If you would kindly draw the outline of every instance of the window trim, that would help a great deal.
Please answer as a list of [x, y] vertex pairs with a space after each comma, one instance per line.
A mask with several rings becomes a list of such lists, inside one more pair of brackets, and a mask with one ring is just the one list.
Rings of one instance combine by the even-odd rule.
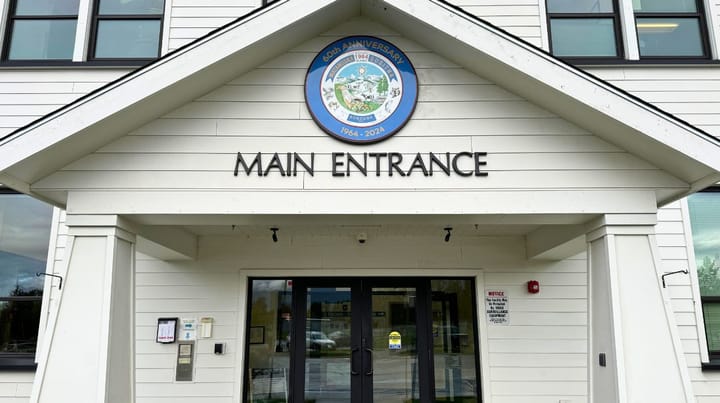
[[[91, 11], [89, 32], [85, 60], [92, 62], [93, 61], [125, 62], [132, 61], [140, 63], [148, 62], [156, 59], [162, 56], [163, 38], [167, 0], [163, 0], [163, 4], [162, 11], [158, 14], [100, 14], [100, 0], [91, 0]], [[157, 51], [157, 56], [148, 58], [99, 58], [95, 56], [97, 45], [97, 36], [100, 21], [106, 21], [108, 20], [159, 20], [160, 24]]]
[[[0, 61], [5, 62], [64, 62], [72, 60], [72, 55], [67, 59], [9, 59], [10, 49], [12, 41], [11, 38], [14, 25], [16, 20], [76, 20], [76, 26], [75, 32], [77, 37], [77, 22], [79, 18], [79, 7], [78, 14], [72, 15], [27, 15], [17, 16], [16, 12], [18, 0], [8, 0], [7, 11], [3, 19], [5, 25], [2, 33], [3, 37], [0, 41], [2, 45], [2, 51], [0, 55]], [[75, 42], [73, 42], [73, 51], [74, 47]]]
[[[692, 227], [688, 199], [686, 196], [681, 202], [682, 219], [686, 245], [688, 263], [690, 270], [690, 284], [695, 305], [694, 313], [695, 315], [695, 325], [697, 332], [700, 351], [701, 370], [720, 370], [720, 355], [714, 355], [710, 353], [704, 316], [704, 301], [714, 299], [720, 302], [720, 297], [707, 297], [703, 298], [700, 291], [699, 277], [694, 242], [692, 234]], [[715, 185], [698, 192], [713, 193], [720, 193], [720, 186]]]
[[[43, 287], [43, 292], [42, 296], [0, 297], [0, 301], [41, 301], [41, 311], [39, 319], [39, 327], [37, 332], [36, 345], [36, 351], [33, 353], [14, 353], [0, 352], [0, 371], [35, 371], [37, 367], [37, 356], [43, 335], [43, 321], [46, 314], [45, 309], [49, 296], [49, 278], [46, 277]], [[46, 258], [45, 272], [51, 272], [52, 265], [54, 261], [54, 249], [56, 242], [53, 237], [57, 235], [57, 232], [53, 232], [56, 226], [56, 213], [57, 209], [53, 207], [53, 212], [50, 225], [50, 237], [48, 247], [48, 254]], [[0, 184], [0, 198], [4, 195], [22, 195], [22, 193]]]
[[[549, 0], [545, 0], [546, 17], [548, 44], [547, 50], [551, 54], [569, 63], [576, 65], [646, 64], [714, 64], [720, 62], [716, 57], [714, 32], [710, 28], [714, 18], [712, 5], [707, 5], [705, 0], [695, 0], [697, 11], [693, 13], [680, 13], [676, 12], [660, 13], [639, 13], [634, 10], [631, 0], [612, 0], [615, 8], [616, 40], [619, 57], [557, 56], [553, 54], [552, 43], [551, 17], [567, 15], [593, 14], [599, 16], [606, 16], [612, 13], [551, 13], [546, 5]], [[672, 18], [672, 16], [697, 18], [700, 26], [701, 44], [703, 51], [703, 56], [640, 56], [639, 41], [639, 34], [636, 27], [637, 18]]]

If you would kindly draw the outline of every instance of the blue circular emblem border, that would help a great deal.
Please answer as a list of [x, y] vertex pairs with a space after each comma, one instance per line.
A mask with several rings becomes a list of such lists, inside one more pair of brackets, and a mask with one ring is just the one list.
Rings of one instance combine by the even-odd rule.
[[[414, 68], [410, 60], [399, 48], [387, 41], [373, 36], [349, 36], [336, 41], [328, 45], [315, 57], [308, 70], [305, 82], [305, 99], [309, 110], [315, 122], [327, 133], [339, 140], [355, 144], [371, 144], [387, 139], [402, 129], [413, 114], [417, 102], [418, 90], [418, 82]], [[402, 79], [402, 96], [399, 104], [393, 113], [383, 121], [375, 125], [364, 127], [358, 127], [339, 121], [327, 110], [322, 100], [322, 85], [321, 80], [326, 69], [333, 61], [350, 51], [364, 50], [382, 55], [392, 62], [394, 66], [399, 72]], [[381, 44], [383, 52], [372, 48], [371, 44]], [[390, 55], [399, 55], [399, 59]], [[337, 48], [341, 51], [331, 52]]]

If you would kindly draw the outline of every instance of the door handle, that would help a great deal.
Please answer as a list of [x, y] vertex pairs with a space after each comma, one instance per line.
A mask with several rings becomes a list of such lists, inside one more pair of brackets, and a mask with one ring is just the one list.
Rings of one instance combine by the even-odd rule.
[[355, 353], [356, 353], [361, 350], [360, 349], [359, 347], [353, 347], [351, 351], [351, 375], [359, 375], [359, 372], [354, 369], [355, 367]]
[[373, 349], [371, 348], [365, 348], [365, 350], [368, 354], [369, 352], [369, 368], [368, 372], [365, 373], [366, 376], [370, 376], [373, 375], [374, 370], [373, 367]]

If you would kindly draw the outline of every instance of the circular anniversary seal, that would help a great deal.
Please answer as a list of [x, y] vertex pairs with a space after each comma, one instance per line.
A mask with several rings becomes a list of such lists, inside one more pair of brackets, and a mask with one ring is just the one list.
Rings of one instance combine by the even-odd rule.
[[328, 45], [315, 57], [308, 71], [305, 84], [305, 95], [306, 103], [315, 121], [324, 131], [343, 141], [355, 143], [371, 143], [383, 140], [393, 135], [403, 127], [413, 113], [417, 99], [418, 87], [415, 71], [408, 57], [395, 46], [385, 40], [368, 36], [353, 36], [341, 39]]

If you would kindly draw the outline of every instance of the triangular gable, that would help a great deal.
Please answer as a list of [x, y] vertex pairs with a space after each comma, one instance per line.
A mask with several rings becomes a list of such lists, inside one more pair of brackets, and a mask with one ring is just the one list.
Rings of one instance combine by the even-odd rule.
[[172, 110], [286, 50], [353, 16], [363, 15], [390, 26], [441, 55], [539, 105], [667, 171], [691, 185], [691, 189], [678, 191], [666, 200], [672, 199], [720, 180], [720, 148], [717, 140], [688, 124], [675, 118], [580, 70], [566, 64], [515, 37], [441, 1], [393, 0], [382, 2], [354, 0], [292, 1], [277, 2], [206, 36], [6, 137], [0, 147], [0, 182], [30, 193], [30, 184], [138, 127]]

